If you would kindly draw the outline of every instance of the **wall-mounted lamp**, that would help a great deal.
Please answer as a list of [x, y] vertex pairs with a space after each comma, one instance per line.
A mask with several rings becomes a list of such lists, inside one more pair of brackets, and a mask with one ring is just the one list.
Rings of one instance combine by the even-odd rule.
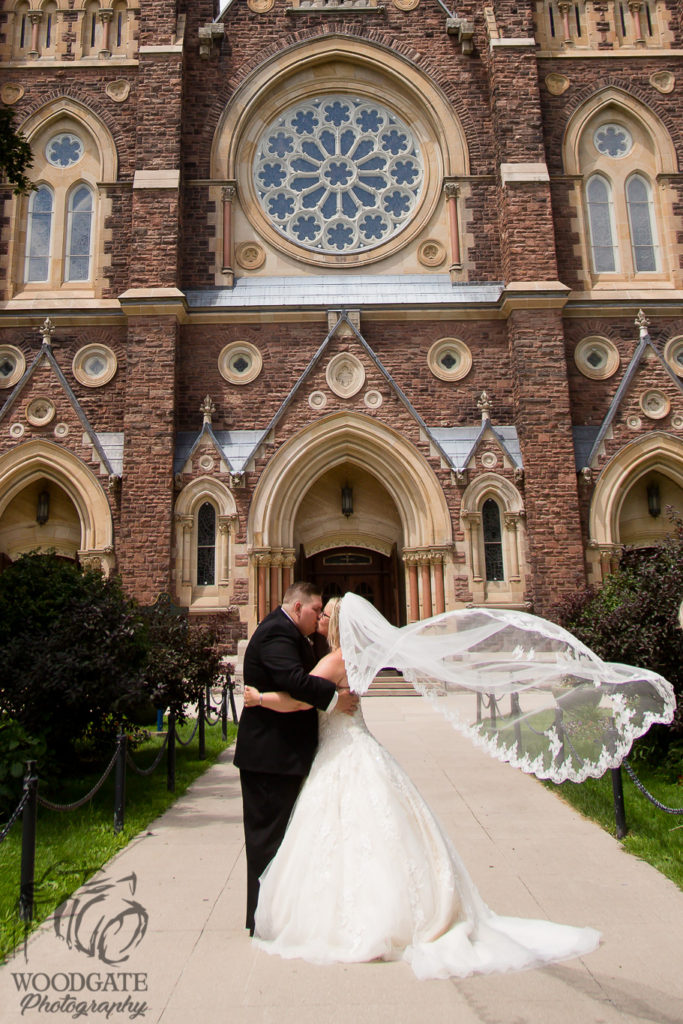
[[341, 508], [342, 514], [348, 518], [353, 512], [353, 492], [351, 486], [347, 483], [342, 487], [341, 494]]
[[50, 500], [49, 491], [44, 490], [39, 493], [38, 497], [36, 515], [36, 520], [39, 525], [44, 525], [47, 521], [49, 517], [49, 508]]
[[657, 518], [661, 513], [661, 503], [659, 486], [655, 481], [647, 485], [647, 492], [648, 512], [653, 518]]

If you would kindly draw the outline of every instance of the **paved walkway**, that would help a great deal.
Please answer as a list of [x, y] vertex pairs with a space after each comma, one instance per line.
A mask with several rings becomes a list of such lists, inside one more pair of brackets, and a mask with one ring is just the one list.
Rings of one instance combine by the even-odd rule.
[[[0, 1022], [73, 1020], [80, 1001], [87, 1002], [89, 1014], [74, 1018], [85, 1021], [109, 1020], [121, 1024], [135, 1015], [147, 1024], [398, 1024], [420, 1022], [459, 1024], [680, 1024], [683, 1019], [683, 893], [651, 867], [624, 853], [617, 841], [581, 817], [535, 780], [490, 759], [462, 739], [422, 699], [374, 698], [363, 702], [369, 726], [406, 768], [454, 840], [485, 900], [501, 914], [536, 917], [599, 928], [605, 937], [600, 949], [584, 959], [522, 973], [457, 980], [419, 982], [403, 962], [322, 967], [271, 957], [253, 949], [242, 926], [245, 877], [239, 784], [229, 751], [172, 808], [108, 864], [103, 874], [111, 881], [136, 873], [136, 897], [149, 913], [149, 929], [128, 963], [109, 967], [58, 940], [48, 922], [29, 942], [27, 962], [19, 955], [0, 971]], [[36, 989], [54, 986], [44, 996], [29, 987], [27, 1007], [12, 975], [32, 973]], [[90, 975], [90, 986], [104, 985], [103, 991], [68, 995], [54, 990], [78, 988]]]

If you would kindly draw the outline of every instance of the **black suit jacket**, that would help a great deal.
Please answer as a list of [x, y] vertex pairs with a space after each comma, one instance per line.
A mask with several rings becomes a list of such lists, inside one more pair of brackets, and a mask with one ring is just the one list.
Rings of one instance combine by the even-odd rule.
[[261, 691], [285, 691], [296, 699], [314, 705], [311, 710], [288, 713], [280, 713], [261, 707], [245, 708], [240, 719], [234, 758], [235, 765], [241, 769], [286, 775], [305, 775], [309, 771], [318, 742], [317, 709], [325, 710], [335, 694], [335, 686], [331, 681], [309, 674], [317, 659], [311, 645], [285, 613], [279, 608], [269, 614], [259, 625], [250, 640], [245, 653], [243, 674], [245, 684], [255, 686]]

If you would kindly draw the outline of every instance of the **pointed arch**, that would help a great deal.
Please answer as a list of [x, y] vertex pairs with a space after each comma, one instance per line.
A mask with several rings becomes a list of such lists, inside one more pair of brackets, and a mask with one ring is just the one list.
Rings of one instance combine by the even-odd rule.
[[86, 131], [97, 154], [98, 169], [94, 180], [113, 182], [118, 178], [118, 159], [115, 141], [109, 129], [102, 119], [83, 103], [71, 97], [61, 96], [45, 104], [33, 112], [22, 124], [21, 129], [29, 142], [33, 143], [36, 138], [51, 129], [58, 130], [61, 125], [72, 121], [79, 125]]
[[589, 517], [589, 531], [590, 543], [594, 546], [618, 546], [621, 542], [619, 524], [623, 503], [632, 486], [649, 473], [657, 472], [671, 479], [683, 490], [683, 440], [665, 432], [654, 431], [645, 436], [629, 443], [616, 454], [604, 468], [598, 478], [591, 502]]
[[605, 116], [609, 113], [636, 121], [643, 133], [653, 141], [656, 173], [675, 173], [678, 169], [678, 161], [675, 147], [669, 131], [663, 122], [652, 108], [628, 92], [614, 86], [607, 86], [589, 97], [575, 110], [568, 122], [563, 143], [563, 160], [566, 174], [581, 174], [580, 146], [582, 137], [590, 122], [598, 116]]
[[291, 549], [297, 510], [304, 495], [320, 476], [334, 466], [346, 463], [355, 464], [374, 475], [387, 490], [395, 504], [401, 521], [404, 547], [419, 548], [452, 544], [451, 520], [443, 491], [433, 470], [423, 455], [400, 434], [373, 418], [360, 413], [340, 412], [321, 419], [305, 428], [285, 443], [268, 462], [254, 493], [247, 526], [249, 545], [260, 547]]
[[79, 554], [90, 559], [97, 557], [105, 568], [113, 567], [113, 526], [110, 506], [102, 486], [91, 470], [74, 454], [54, 443], [43, 439], [35, 439], [19, 445], [0, 458], [0, 519], [9, 504], [24, 488], [41, 479], [52, 481], [64, 491], [75, 507], [79, 516], [81, 532]]

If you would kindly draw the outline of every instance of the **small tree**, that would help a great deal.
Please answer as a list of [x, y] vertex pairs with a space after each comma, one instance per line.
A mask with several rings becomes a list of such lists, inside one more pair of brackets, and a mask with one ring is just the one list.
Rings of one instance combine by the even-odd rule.
[[140, 693], [146, 654], [145, 632], [137, 606], [125, 596], [117, 579], [107, 579], [97, 572], [82, 571], [75, 565], [50, 554], [21, 556], [0, 575], [0, 649], [3, 653], [4, 668], [0, 685], [0, 710], [20, 723], [31, 736], [45, 738], [49, 755], [62, 765], [71, 762], [77, 742], [85, 738], [114, 737], [124, 706]]
[[14, 113], [8, 106], [0, 105], [0, 175], [4, 176], [13, 186], [15, 194], [26, 194], [31, 191], [33, 186], [26, 174], [27, 169], [31, 166], [33, 158], [30, 146], [20, 131], [14, 125]]

